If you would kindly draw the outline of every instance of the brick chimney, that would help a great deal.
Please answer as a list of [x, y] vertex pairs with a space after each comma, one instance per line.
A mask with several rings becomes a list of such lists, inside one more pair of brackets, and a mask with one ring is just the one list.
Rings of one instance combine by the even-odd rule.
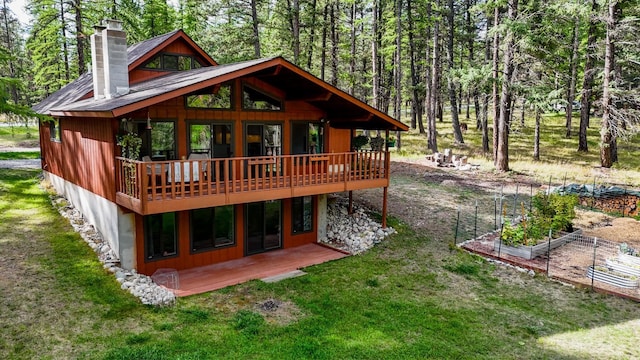
[[129, 93], [129, 87], [126, 34], [122, 29], [122, 22], [117, 20], [103, 20], [102, 24], [94, 27], [95, 32], [91, 36], [92, 70], [93, 76], [94, 99], [103, 98], [111, 99]]

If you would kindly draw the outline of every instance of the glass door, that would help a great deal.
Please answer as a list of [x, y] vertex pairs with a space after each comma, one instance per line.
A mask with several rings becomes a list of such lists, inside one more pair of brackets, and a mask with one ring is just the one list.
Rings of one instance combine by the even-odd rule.
[[250, 255], [276, 249], [281, 248], [281, 201], [278, 200], [264, 202], [250, 203], [246, 205], [245, 232], [246, 232], [245, 251], [246, 255]]
[[[194, 123], [189, 125], [190, 149], [190, 154], [204, 154], [211, 158], [230, 158], [233, 154], [232, 149], [233, 129], [231, 124], [202, 124]], [[211, 170], [211, 177], [214, 181], [218, 174], [223, 174], [225, 166], [232, 166], [226, 162], [220, 162], [219, 167]], [[229, 179], [231, 176], [231, 168], [229, 168], [228, 173]]]
[[[273, 156], [277, 156], [281, 155], [282, 133], [282, 125], [278, 124], [247, 124], [245, 136], [246, 157]], [[259, 178], [264, 176], [268, 177], [272, 174], [275, 174], [280, 170], [278, 169], [280, 162], [275, 160], [271, 161], [265, 161], [259, 164], [252, 164], [250, 160], [245, 162], [245, 176], [249, 175], [254, 179]]]

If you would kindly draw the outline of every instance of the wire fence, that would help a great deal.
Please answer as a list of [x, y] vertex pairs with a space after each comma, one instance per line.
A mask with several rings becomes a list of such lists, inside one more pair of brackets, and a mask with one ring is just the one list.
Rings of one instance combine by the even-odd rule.
[[[536, 191], [532, 185], [514, 185], [507, 189], [503, 187], [495, 190], [493, 198], [485, 196], [459, 206], [457, 210], [454, 244], [472, 252], [544, 274], [551, 278], [579, 286], [591, 287], [592, 289], [634, 299], [640, 300], [639, 280], [640, 276], [640, 251], [610, 240], [586, 236], [579, 230], [553, 239], [549, 237], [543, 242], [528, 246], [510, 247], [501, 240], [501, 226], [506, 222], [518, 222], [518, 218], [530, 212], [532, 205], [531, 200]], [[621, 216], [637, 216], [640, 194], [629, 186], [599, 183], [595, 180], [590, 186], [570, 184], [552, 186], [551, 180], [543, 191], [578, 195], [582, 207]], [[640, 244], [640, 233], [638, 237], [636, 244]]]

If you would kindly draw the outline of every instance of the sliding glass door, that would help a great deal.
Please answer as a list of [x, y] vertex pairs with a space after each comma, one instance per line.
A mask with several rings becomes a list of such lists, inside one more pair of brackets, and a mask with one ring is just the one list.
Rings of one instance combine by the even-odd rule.
[[246, 215], [245, 228], [246, 237], [245, 246], [245, 254], [250, 255], [275, 249], [281, 248], [282, 240], [281, 225], [282, 221], [281, 204], [281, 200], [273, 200], [264, 202], [250, 203], [245, 205], [245, 211]]

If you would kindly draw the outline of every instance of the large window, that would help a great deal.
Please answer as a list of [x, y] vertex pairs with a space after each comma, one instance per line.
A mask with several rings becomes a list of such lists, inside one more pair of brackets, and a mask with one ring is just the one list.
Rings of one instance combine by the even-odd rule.
[[157, 55], [147, 62], [143, 67], [147, 69], [160, 70], [177, 71], [181, 71], [193, 69], [202, 67], [202, 65], [195, 57], [187, 55], [170, 54], [162, 53]]
[[148, 123], [145, 121], [135, 121], [135, 125], [137, 133], [142, 139], [142, 145], [140, 151], [140, 156], [148, 156], [155, 160], [171, 160], [176, 159], [175, 122], [171, 121], [152, 121]]
[[192, 108], [224, 109], [232, 109], [232, 87], [229, 83], [211, 88], [208, 88], [204, 91], [200, 91], [196, 93], [186, 96], [186, 106]]
[[178, 252], [177, 239], [177, 230], [176, 213], [167, 213], [145, 216], [144, 220], [145, 238], [145, 255], [147, 260], [152, 260], [176, 256]]
[[266, 94], [244, 84], [243, 89], [243, 109], [252, 110], [282, 111], [282, 101], [272, 96]]
[[234, 223], [234, 207], [232, 205], [217, 207], [192, 210], [190, 213], [191, 243], [192, 252], [196, 252], [210, 250], [215, 248], [233, 245], [235, 244]]
[[298, 233], [309, 232], [313, 230], [313, 196], [306, 196], [304, 197], [300, 197], [292, 198], [292, 231], [294, 234]]
[[57, 119], [49, 122], [50, 133], [50, 137], [51, 141], [57, 142], [61, 142], [61, 132], [60, 121], [61, 120]]
[[324, 152], [324, 146], [323, 148], [324, 141], [323, 126], [321, 123], [303, 122], [292, 122], [292, 129], [291, 133], [292, 139], [292, 143], [291, 154], [315, 154]]

